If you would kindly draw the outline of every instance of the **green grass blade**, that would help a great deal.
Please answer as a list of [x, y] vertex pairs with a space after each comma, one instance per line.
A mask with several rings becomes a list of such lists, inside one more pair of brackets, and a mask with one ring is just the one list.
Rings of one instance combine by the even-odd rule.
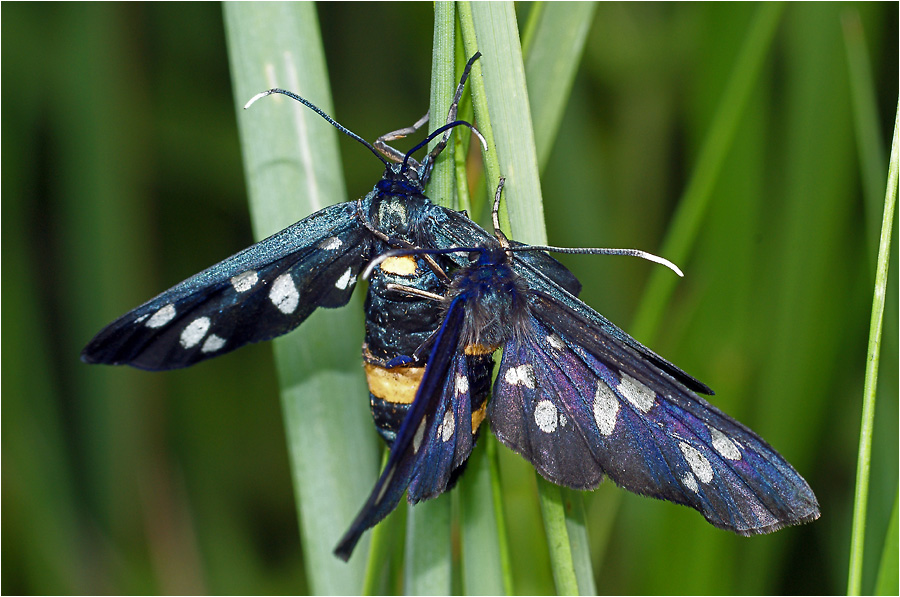
[[[430, 116], [428, 131], [432, 132], [444, 124], [458, 83], [455, 56], [456, 11], [454, 2], [436, 2], [434, 8], [435, 14], [432, 59], [431, 93], [429, 110]], [[438, 157], [427, 191], [430, 199], [434, 202], [449, 208], [456, 207], [454, 159], [454, 144], [449, 143]], [[468, 133], [464, 128], [458, 128], [451, 133], [451, 139]], [[429, 145], [429, 150], [438, 144], [439, 139], [435, 139]]]
[[[487, 150], [482, 153], [487, 184], [487, 188], [495, 187], [501, 175], [501, 167], [496, 144], [489, 106], [489, 97], [487, 93], [484, 72], [485, 57], [481, 43], [477, 36], [473, 14], [472, 2], [459, 2], [458, 7], [459, 20], [465, 55], [471, 56], [477, 51], [482, 51], [482, 57], [473, 64], [470, 80], [472, 103], [479, 130], [485, 139]], [[508, 201], [503, 201], [500, 206], [500, 225], [508, 230], [509, 220], [507, 207]]]
[[540, 475], [536, 474], [540, 502], [550, 557], [551, 567], [557, 594], [562, 595], [579, 595], [579, 585], [576, 573], [572, 547], [570, 543], [564, 501], [562, 496], [564, 489], [545, 480]]
[[[451, 495], [442, 495], [435, 499], [420, 503], [409, 509], [407, 523], [406, 561], [404, 587], [409, 594], [449, 594], [451, 590], [452, 562], [450, 535], [451, 515]], [[437, 2], [435, 6], [434, 37], [432, 60], [432, 70], [429, 132], [444, 124], [456, 84], [455, 59], [455, 6], [449, 2]], [[426, 193], [436, 203], [449, 207], [455, 206], [455, 174], [453, 154], [455, 143], [449, 143], [436, 162]], [[429, 150], [439, 141], [435, 140], [429, 145]], [[463, 130], [458, 130], [453, 134], [462, 134]]]
[[[459, 9], [465, 45], [470, 52], [476, 47], [484, 54], [479, 65], [484, 75], [473, 88], [476, 116], [480, 125], [490, 121], [491, 140], [495, 147], [500, 173], [492, 173], [493, 164], [487, 163], [489, 189], [499, 174], [506, 176], [505, 197], [509, 215], [511, 236], [523, 242], [544, 243], [546, 238], [537, 161], [524, 68], [513, 6], [509, 3], [463, 3]], [[558, 593], [577, 593], [578, 589], [565, 518], [565, 510], [559, 488], [539, 479], [538, 484], [548, 541], [551, 546], [551, 562]]]
[[590, 548], [591, 543], [588, 531], [584, 492], [561, 487], [561, 494], [565, 507], [567, 533], [570, 545], [574, 570], [579, 594], [584, 595], [596, 595], [597, 591], [593, 568], [593, 555]]
[[[511, 3], [498, 2], [470, 3], [477, 45], [483, 56], [477, 63], [483, 73], [484, 94], [489, 112], [493, 139], [500, 168], [498, 173], [488, 172], [487, 189], [495, 189], [500, 175], [505, 176], [504, 198], [509, 211], [511, 236], [522, 243], [542, 244], [546, 241], [537, 159], [524, 70], [514, 9]], [[476, 118], [482, 123], [478, 100], [476, 99]]]
[[866, 370], [855, 489], [847, 593], [851, 595], [859, 595], [861, 591], [869, 486], [869, 480], [879, 360], [891, 244], [891, 238], [896, 202], [898, 178], [898, 160], [900, 156], [900, 141], [897, 136], [900, 123], [900, 104], [898, 104], [889, 165], [879, 248], [866, 363]]
[[[880, 221], [880, 212], [883, 206], [882, 186], [885, 169], [885, 157], [881, 136], [882, 126], [879, 120], [875, 86], [871, 70], [871, 62], [866, 47], [866, 42], [858, 9], [849, 8], [842, 18], [843, 31], [846, 48], [857, 150], [859, 154], [861, 180], [866, 211], [867, 238], [876, 239], [879, 233]], [[867, 245], [872, 247], [871, 261], [873, 265], [873, 274], [875, 260], [874, 245]]]
[[898, 499], [900, 499], [900, 492], [895, 498], [882, 552], [881, 560], [875, 586], [874, 595], [897, 595], [900, 590], [900, 571], [898, 571], [898, 556], [900, 556], [900, 546], [898, 546], [898, 513]]
[[[389, 558], [388, 550], [391, 542], [390, 525], [386, 524], [378, 524], [371, 531], [370, 546], [361, 595], [377, 595], [385, 592], [381, 587], [383, 579], [383, 573], [387, 565]], [[385, 450], [382, 457], [380, 469], [384, 469], [389, 457], [389, 451]]]
[[575, 76], [580, 63], [588, 33], [596, 10], [596, 2], [546, 2], [542, 9], [529, 16], [529, 23], [525, 30], [531, 34], [523, 37], [523, 52], [525, 59], [525, 72], [528, 83], [529, 97], [539, 169], [543, 170], [550, 155], [568, 101]]
[[[777, 3], [760, 4], [758, 12], [735, 66], [732, 77], [727, 86], [687, 187], [681, 199], [660, 251], [661, 255], [684, 267], [712, 197], [712, 192], [726, 156], [735, 139], [735, 133], [772, 42], [784, 5]], [[655, 268], [636, 314], [631, 330], [635, 337], [647, 342], [658, 328], [664, 311], [677, 279], [663, 268]]]
[[481, 437], [468, 462], [465, 476], [460, 489], [460, 509], [462, 519], [462, 592], [468, 595], [491, 595], [512, 594], [512, 582], [504, 567], [505, 534], [501, 525], [502, 519], [495, 509], [495, 500], [499, 495], [499, 487], [494, 486], [490, 460], [487, 453], [487, 445], [495, 443], [486, 427], [481, 430]]
[[[331, 552], [374, 483], [378, 452], [365, 402], [359, 398], [367, 393], [358, 358], [363, 330], [359, 291], [350, 305], [338, 311], [318, 310], [299, 330], [275, 341], [275, 352], [306, 562], [312, 592], [356, 594], [362, 585], [368, 540], [365, 536], [348, 565], [333, 556]], [[233, 83], [255, 234], [259, 239], [329, 204], [346, 200], [338, 151], [336, 130], [307, 108], [278, 96], [263, 99], [246, 112], [240, 109], [258, 91], [277, 86], [296, 91], [329, 113], [333, 112], [315, 8], [312, 4], [228, 3], [224, 8]]]
[[451, 564], [452, 560], [450, 552], [451, 496], [448, 492], [434, 499], [419, 503], [408, 509], [404, 578], [405, 593], [415, 595], [445, 595], [451, 593]]

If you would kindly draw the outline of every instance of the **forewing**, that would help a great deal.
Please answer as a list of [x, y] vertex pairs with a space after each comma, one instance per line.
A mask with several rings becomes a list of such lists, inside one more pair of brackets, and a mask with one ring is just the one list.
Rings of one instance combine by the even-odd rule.
[[82, 352], [82, 360], [89, 363], [124, 364], [151, 370], [180, 368], [228, 352], [248, 343], [271, 339], [293, 329], [305, 320], [316, 307], [340, 307], [348, 302], [360, 271], [367, 264], [371, 251], [371, 237], [358, 220], [356, 201], [328, 207], [186, 280], [118, 319], [100, 332]]
[[[458, 376], [467, 375], [464, 356], [458, 348], [465, 307], [463, 299], [456, 299], [451, 304], [435, 340], [424, 375], [414, 400], [397, 434], [388, 462], [363, 507], [335, 550], [335, 554], [345, 560], [349, 558], [362, 533], [379, 522], [396, 507], [405, 491], [410, 488], [410, 502], [437, 496], [446, 489], [446, 483], [459, 457], [464, 461], [471, 449], [471, 416], [468, 412], [468, 378], [464, 388]], [[449, 410], [451, 423], [446, 423]], [[415, 490], [410, 486], [415, 481]]]
[[514, 269], [527, 283], [530, 289], [548, 296], [567, 312], [579, 313], [579, 321], [592, 330], [596, 330], [611, 347], [627, 348], [629, 354], [637, 353], [641, 361], [657, 370], [661, 370], [674, 378], [692, 391], [710, 395], [715, 394], [708, 386], [641, 344], [603, 316], [586, 305], [548, 274], [548, 270], [531, 261], [521, 258], [519, 254], [513, 254]]
[[[589, 319], [541, 292], [530, 293], [531, 316], [525, 331], [506, 344], [491, 409], [492, 426], [500, 439], [530, 460], [549, 479], [578, 489], [600, 480], [598, 475], [585, 477], [584, 457], [590, 458], [600, 471], [630, 491], [691, 506], [701, 512], [713, 525], [745, 535], [770, 532], [787, 525], [813, 520], [819, 516], [818, 505], [811, 489], [785, 459], [753, 432], [702, 399], [644, 355], [591, 323]], [[577, 436], [584, 442], [575, 459], [554, 447], [553, 438], [578, 447]], [[516, 382], [523, 377], [514, 370], [531, 366], [534, 387]], [[572, 429], [561, 423], [562, 418], [575, 423]], [[559, 423], [554, 427], [550, 422], [555, 412]]]
[[434, 498], [446, 491], [453, 471], [467, 461], [473, 446], [472, 415], [470, 390], [473, 385], [468, 369], [466, 356], [461, 350], [452, 355], [452, 362], [443, 375], [439, 403], [434, 422], [428, 426], [423, 438], [418, 465], [408, 489], [408, 501], [413, 504], [422, 500]]

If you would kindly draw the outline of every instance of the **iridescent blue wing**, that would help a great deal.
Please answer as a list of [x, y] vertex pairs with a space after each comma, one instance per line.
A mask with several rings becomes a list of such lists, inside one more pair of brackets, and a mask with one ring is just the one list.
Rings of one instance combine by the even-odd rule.
[[357, 202], [349, 202], [327, 207], [266, 239], [193, 276], [123, 316], [102, 330], [82, 352], [82, 360], [89, 363], [124, 364], [151, 370], [180, 368], [228, 352], [248, 343], [270, 339], [290, 331], [304, 321], [316, 307], [340, 307], [348, 302], [360, 271], [370, 259], [372, 237], [357, 218]]
[[388, 462], [363, 507], [335, 550], [337, 556], [347, 561], [363, 532], [380, 521], [395, 508], [408, 488], [410, 503], [438, 496], [446, 490], [452, 471], [468, 458], [472, 448], [471, 408], [469, 376], [464, 352], [459, 349], [459, 339], [465, 312], [465, 304], [463, 298], [456, 298], [451, 304], [434, 342], [423, 377], [415, 398], [397, 434]]
[[530, 290], [527, 330], [506, 343], [489, 411], [492, 427], [501, 441], [531, 461], [543, 476], [556, 483], [580, 489], [595, 487], [604, 474], [629, 491], [694, 507], [713, 525], [744, 535], [772, 532], [784, 526], [813, 520], [819, 516], [818, 504], [809, 486], [787, 461], [756, 434], [693, 393], [680, 379], [597, 323], [592, 310], [581, 302], [577, 311], [545, 292]]
[[[450, 366], [446, 368], [439, 391], [440, 395], [431, 397], [440, 404], [435, 414], [435, 424], [429, 425], [422, 441], [418, 465], [408, 488], [408, 500], [412, 505], [422, 500], [431, 499], [445, 492], [450, 484], [452, 472], [465, 463], [470, 455], [473, 447], [472, 412], [472, 402], [470, 392], [472, 384], [465, 353], [459, 350], [451, 356]], [[428, 366], [437, 370], [444, 369], [441, 364], [429, 362]], [[430, 375], [426, 367], [426, 376]]]

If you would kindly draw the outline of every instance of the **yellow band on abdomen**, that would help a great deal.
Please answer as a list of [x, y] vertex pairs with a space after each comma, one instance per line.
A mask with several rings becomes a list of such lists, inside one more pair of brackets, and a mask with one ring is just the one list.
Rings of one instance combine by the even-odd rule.
[[396, 367], [388, 369], [366, 362], [364, 366], [370, 392], [375, 396], [390, 403], [412, 404], [424, 373], [424, 367]]

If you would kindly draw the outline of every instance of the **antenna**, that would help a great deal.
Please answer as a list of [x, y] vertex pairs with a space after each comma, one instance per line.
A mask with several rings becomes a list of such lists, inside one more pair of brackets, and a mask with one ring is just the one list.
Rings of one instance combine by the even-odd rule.
[[480, 141], [484, 150], [487, 151], [487, 145], [486, 141], [480, 132], [468, 121], [458, 120], [444, 125], [434, 131], [425, 139], [410, 150], [405, 154], [402, 167], [403, 171], [407, 168], [408, 162], [412, 154], [428, 144], [432, 140], [451, 128], [462, 125], [470, 128]]
[[604, 248], [570, 248], [541, 245], [524, 245], [510, 246], [506, 237], [500, 229], [499, 220], [499, 206], [505, 179], [501, 177], [498, 185], [492, 210], [492, 218], [495, 234], [506, 250], [511, 252], [520, 251], [544, 251], [571, 254], [583, 254], [616, 255], [638, 257], [667, 267], [680, 277], [685, 276], [678, 266], [666, 259], [645, 251], [634, 249]]
[[282, 94], [304, 105], [312, 110], [341, 132], [352, 138], [365, 146], [387, 167], [389, 164], [371, 144], [336, 121], [319, 108], [309, 101], [302, 97], [290, 91], [279, 88], [274, 88], [259, 93], [250, 99], [244, 106], [245, 110], [258, 100], [263, 97], [274, 94]]

